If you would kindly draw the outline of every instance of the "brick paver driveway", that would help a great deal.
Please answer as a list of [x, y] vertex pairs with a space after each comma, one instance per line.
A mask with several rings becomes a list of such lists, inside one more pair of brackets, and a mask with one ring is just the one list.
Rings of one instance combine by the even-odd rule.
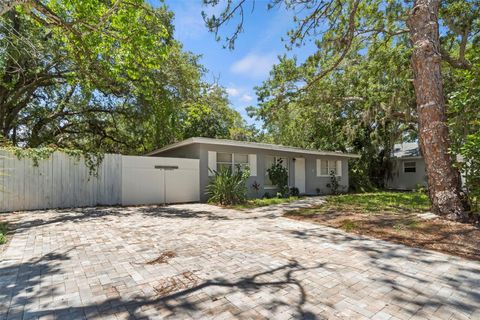
[[[279, 217], [279, 206], [248, 212], [221, 209], [203, 204], [191, 204], [165, 207], [108, 208], [44, 211], [12, 214], [8, 218], [17, 230], [8, 246], [0, 256], [0, 318], [106, 318], [220, 318], [330, 319], [341, 318], [401, 319], [418, 318], [441, 319], [480, 319], [480, 263], [376, 240], [349, 235], [338, 230]], [[313, 198], [303, 202], [317, 202], [322, 200]], [[157, 260], [163, 254], [166, 262]]]

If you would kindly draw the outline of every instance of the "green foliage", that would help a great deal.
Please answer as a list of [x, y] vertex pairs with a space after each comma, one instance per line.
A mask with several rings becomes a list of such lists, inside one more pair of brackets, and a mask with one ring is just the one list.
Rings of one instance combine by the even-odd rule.
[[253, 133], [237, 112], [232, 109], [223, 88], [202, 81], [207, 70], [198, 62], [199, 56], [183, 51], [182, 45], [173, 39], [173, 14], [163, 4], [155, 8], [143, 0], [30, 1], [33, 10], [19, 7], [0, 17], [0, 120], [0, 129], [3, 136], [15, 146], [34, 148], [53, 145], [59, 148], [83, 150], [87, 152], [103, 152], [141, 154], [169, 143], [193, 136], [229, 138], [233, 136], [253, 138]]
[[464, 163], [461, 163], [463, 173], [465, 174], [467, 193], [468, 194], [473, 211], [480, 212], [480, 134], [478, 131], [476, 134], [472, 134], [467, 136], [465, 143], [461, 148], [460, 151], [464, 159]]
[[332, 194], [337, 195], [339, 192], [339, 186], [338, 179], [335, 172], [332, 170], [329, 175], [330, 177], [330, 182], [327, 186], [329, 187]]
[[8, 226], [7, 223], [3, 222], [0, 222], [0, 245], [5, 243], [7, 239], [6, 240], [6, 235], [8, 230]]
[[480, 212], [480, 111], [479, 107], [480, 103], [480, 49], [478, 45], [468, 48], [466, 55], [471, 64], [471, 68], [466, 70], [462, 69], [449, 68], [445, 68], [446, 78], [446, 88], [448, 101], [447, 105], [448, 109], [450, 134], [452, 138], [452, 153], [460, 156], [464, 159], [457, 164], [460, 170], [465, 177], [466, 183], [465, 188], [473, 211]]
[[[356, 191], [366, 191], [382, 188], [391, 171], [390, 153], [395, 142], [416, 141], [418, 134], [418, 123], [411, 65], [412, 44], [406, 22], [412, 11], [413, 1], [302, 1], [272, 0], [267, 2], [269, 8], [280, 7], [293, 13], [292, 26], [286, 37], [287, 48], [291, 50], [314, 41], [316, 50], [303, 61], [298, 61], [295, 54], [284, 55], [273, 68], [268, 79], [256, 90], [260, 105], [249, 109], [249, 113], [264, 123], [268, 138], [277, 143], [301, 147], [358, 152], [363, 158], [351, 164], [351, 186]], [[449, 98], [447, 109], [454, 154], [460, 153], [468, 135], [479, 132], [480, 100], [479, 66], [480, 58], [480, 7], [477, 1], [452, 0], [439, 2], [440, 50], [444, 63], [442, 67], [444, 91]], [[205, 5], [217, 6], [220, 12], [206, 19], [208, 27], [232, 49], [238, 36], [243, 30], [244, 2], [204, 0]], [[231, 21], [238, 23], [231, 36], [222, 37], [218, 30]]]
[[261, 185], [255, 180], [253, 184], [252, 183], [252, 188], [255, 192], [257, 196], [258, 196], [258, 195]]
[[431, 205], [427, 195], [423, 193], [413, 192], [377, 192], [373, 193], [351, 194], [344, 195], [332, 196], [327, 197], [327, 207], [331, 207], [327, 210], [332, 210], [341, 211], [345, 210], [362, 211], [370, 213], [381, 212], [417, 212], [428, 211]]
[[267, 173], [272, 183], [277, 187], [281, 197], [285, 197], [288, 196], [288, 172], [287, 170], [283, 165], [281, 158], [280, 160], [276, 161], [271, 167], [267, 169]]
[[293, 197], [298, 197], [300, 194], [300, 192], [298, 188], [296, 187], [291, 187], [290, 190], [290, 195]]
[[292, 212], [293, 215], [310, 216], [326, 213], [353, 212], [364, 214], [376, 214], [380, 213], [397, 214], [405, 215], [406, 214], [413, 214], [430, 210], [431, 203], [427, 195], [423, 193], [413, 192], [375, 192], [371, 193], [347, 194], [326, 196], [326, 203], [314, 208], [303, 209]]
[[240, 167], [234, 168], [233, 170], [223, 167], [217, 171], [213, 171], [215, 175], [211, 180], [207, 188], [208, 202], [223, 205], [231, 205], [243, 203], [247, 200], [247, 191], [246, 182], [249, 176], [249, 170], [240, 171]]

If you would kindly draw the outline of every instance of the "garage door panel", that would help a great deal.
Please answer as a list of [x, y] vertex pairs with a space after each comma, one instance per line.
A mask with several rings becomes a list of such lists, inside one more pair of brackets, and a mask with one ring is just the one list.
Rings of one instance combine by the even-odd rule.
[[[153, 157], [123, 156], [122, 161], [122, 205], [138, 205], [161, 204], [165, 203], [164, 194], [166, 194], [166, 203], [193, 202], [199, 201], [200, 197], [199, 190], [199, 159], [193, 159], [167, 158]], [[155, 169], [155, 166], [176, 166], [179, 168], [173, 170]]]
[[196, 171], [190, 170], [180, 170], [169, 170], [165, 171], [166, 175], [166, 194], [167, 202], [171, 203], [190, 202], [199, 201], [199, 176]]

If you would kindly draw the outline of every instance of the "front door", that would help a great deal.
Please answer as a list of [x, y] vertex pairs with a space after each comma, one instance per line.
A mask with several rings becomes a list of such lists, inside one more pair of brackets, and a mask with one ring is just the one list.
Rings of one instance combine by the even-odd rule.
[[305, 158], [295, 158], [295, 163], [294, 167], [295, 171], [294, 173], [295, 177], [295, 185], [299, 190], [300, 194], [304, 194], [305, 192], [305, 163]]

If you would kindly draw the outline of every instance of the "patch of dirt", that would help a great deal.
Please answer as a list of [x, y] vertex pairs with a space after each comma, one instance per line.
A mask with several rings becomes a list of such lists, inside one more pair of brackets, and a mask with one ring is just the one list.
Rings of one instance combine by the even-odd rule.
[[167, 251], [163, 252], [156, 258], [145, 263], [148, 264], [156, 264], [167, 263], [169, 259], [176, 257], [176, 253], [173, 251]]
[[374, 214], [365, 214], [357, 212], [333, 212], [311, 215], [302, 215], [297, 212], [292, 212], [284, 215], [289, 218], [298, 220], [309, 221], [344, 230], [356, 234], [365, 235], [414, 247], [429, 249], [474, 260], [480, 260], [480, 229], [470, 224], [454, 222], [438, 218], [425, 220], [420, 218], [415, 214], [390, 214], [386, 213]]
[[186, 271], [179, 275], [167, 278], [160, 283], [159, 285], [154, 287], [154, 288], [158, 295], [162, 297], [176, 292], [194, 287], [198, 282], [198, 278], [191, 271]]

